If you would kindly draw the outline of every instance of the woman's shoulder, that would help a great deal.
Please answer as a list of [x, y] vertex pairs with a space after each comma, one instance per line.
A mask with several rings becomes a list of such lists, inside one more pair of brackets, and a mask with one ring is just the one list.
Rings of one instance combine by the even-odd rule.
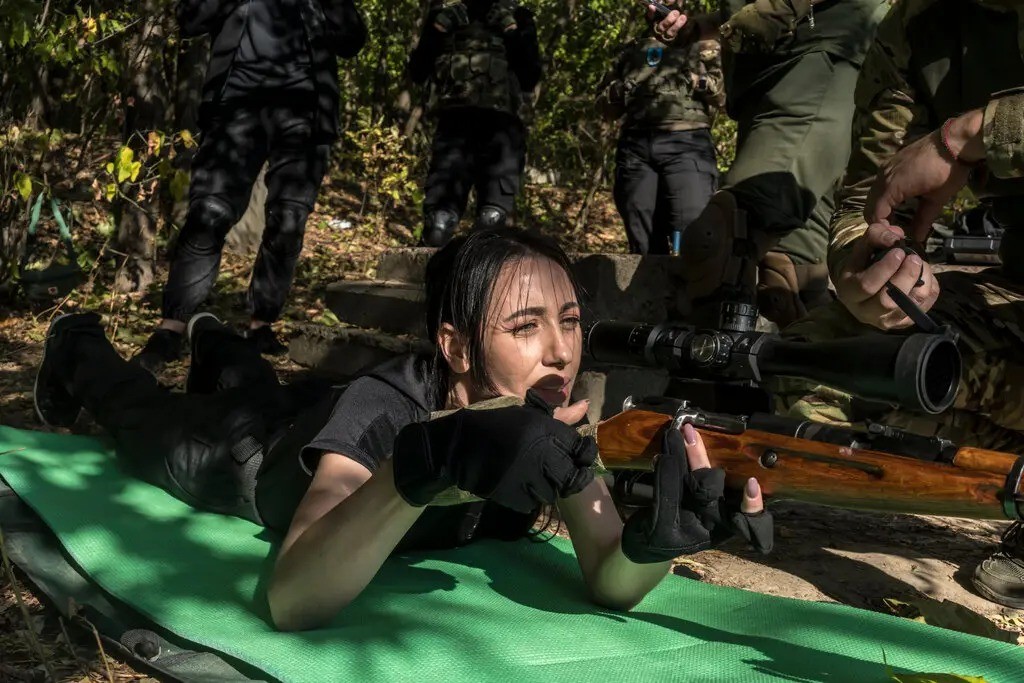
[[341, 399], [347, 402], [357, 397], [362, 401], [370, 402], [366, 407], [371, 409], [375, 406], [383, 411], [398, 404], [406, 404], [416, 412], [429, 413], [439, 408], [437, 398], [434, 356], [423, 353], [412, 353], [402, 355], [380, 364], [349, 384], [343, 393]]

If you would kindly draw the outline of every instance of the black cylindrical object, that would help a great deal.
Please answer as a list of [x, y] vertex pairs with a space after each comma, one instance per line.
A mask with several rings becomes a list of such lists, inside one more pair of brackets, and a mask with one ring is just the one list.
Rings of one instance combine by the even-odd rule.
[[917, 333], [908, 336], [874, 333], [851, 338], [817, 342], [792, 342], [774, 338], [766, 339], [757, 353], [757, 366], [764, 375], [797, 377], [836, 387], [861, 398], [891, 403], [933, 414], [942, 412], [953, 403], [961, 374], [961, 358], [955, 343], [945, 335]]
[[961, 374], [961, 358], [954, 341], [946, 335], [919, 333], [909, 335], [871, 334], [852, 338], [820, 342], [787, 341], [773, 335], [754, 332], [730, 333], [717, 330], [698, 330], [691, 326], [676, 324], [654, 325], [599, 321], [590, 325], [584, 332], [584, 349], [591, 357], [600, 362], [625, 365], [661, 367], [678, 376], [711, 379], [760, 381], [769, 376], [796, 377], [831, 386], [867, 400], [889, 403], [933, 414], [946, 410], [953, 403]]

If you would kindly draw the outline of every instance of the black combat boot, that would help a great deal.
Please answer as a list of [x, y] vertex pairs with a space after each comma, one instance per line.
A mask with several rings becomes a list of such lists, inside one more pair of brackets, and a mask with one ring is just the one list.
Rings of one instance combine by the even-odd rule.
[[280, 341], [272, 329], [269, 325], [262, 325], [246, 331], [246, 338], [250, 340], [261, 354], [274, 356], [285, 355], [288, 351], [288, 346]]
[[150, 337], [143, 348], [131, 361], [155, 375], [161, 371], [168, 362], [176, 361], [181, 359], [184, 334], [165, 328], [157, 328]]
[[994, 602], [1017, 609], [1024, 609], [1024, 539], [1021, 532], [1022, 523], [1018, 521], [1011, 524], [1002, 537], [999, 551], [983, 561], [976, 569], [973, 578], [973, 585], [982, 596]]
[[43, 353], [36, 375], [33, 394], [36, 413], [42, 423], [51, 427], [69, 427], [75, 423], [81, 411], [81, 403], [68, 391], [66, 380], [71, 373], [67, 366], [70, 361], [68, 350], [70, 336], [75, 333], [105, 336], [100, 323], [100, 317], [94, 313], [64, 314], [54, 319], [49, 328], [44, 342]]

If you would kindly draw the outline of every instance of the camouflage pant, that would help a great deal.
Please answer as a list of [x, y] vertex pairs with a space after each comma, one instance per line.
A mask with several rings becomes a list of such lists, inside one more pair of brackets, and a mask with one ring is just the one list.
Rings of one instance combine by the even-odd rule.
[[[929, 315], [941, 324], [949, 324], [960, 332], [960, 349], [963, 356], [963, 373], [954, 407], [940, 416], [924, 416], [896, 410], [881, 419], [885, 423], [922, 434], [942, 436], [958, 444], [1024, 453], [1024, 285], [1009, 279], [994, 268], [976, 273], [949, 271], [937, 274], [942, 292]], [[782, 411], [816, 421], [847, 423], [856, 418], [850, 396], [826, 387], [814, 387], [803, 381], [779, 379], [774, 388]], [[807, 317], [788, 327], [783, 334], [788, 339], [819, 341], [863, 334], [871, 329], [856, 320], [840, 302], [814, 311]]]

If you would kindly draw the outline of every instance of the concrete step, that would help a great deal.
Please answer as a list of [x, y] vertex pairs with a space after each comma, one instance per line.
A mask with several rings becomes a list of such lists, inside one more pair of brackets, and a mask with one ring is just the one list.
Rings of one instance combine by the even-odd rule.
[[400, 281], [414, 283], [423, 283], [427, 261], [436, 250], [431, 248], [395, 248], [387, 251], [382, 255], [378, 263], [376, 275], [378, 280], [393, 281]]
[[[621, 254], [577, 254], [572, 256], [574, 274], [584, 292], [584, 311], [587, 317], [597, 319], [614, 318], [627, 321], [662, 321], [678, 317], [677, 293], [681, 288], [682, 263], [678, 258], [663, 256], [644, 256]], [[411, 320], [403, 318], [417, 314], [411, 302], [422, 299], [415, 293], [416, 285], [422, 284], [426, 261], [434, 250], [426, 249], [396, 249], [383, 255], [378, 266], [378, 278], [385, 282], [378, 287], [367, 283], [337, 283], [329, 288], [328, 305], [340, 320], [357, 325], [397, 332], [417, 333]]]
[[386, 333], [425, 336], [425, 307], [422, 284], [390, 280], [386, 281], [341, 281], [327, 286], [326, 305], [342, 322], [359, 328], [378, 329]]
[[433, 346], [420, 339], [404, 338], [389, 334], [354, 328], [328, 327], [312, 324], [299, 326], [300, 334], [289, 342], [289, 358], [300, 365], [316, 369], [318, 373], [335, 378], [349, 378], [363, 372], [398, 355], [414, 352], [429, 352]]

